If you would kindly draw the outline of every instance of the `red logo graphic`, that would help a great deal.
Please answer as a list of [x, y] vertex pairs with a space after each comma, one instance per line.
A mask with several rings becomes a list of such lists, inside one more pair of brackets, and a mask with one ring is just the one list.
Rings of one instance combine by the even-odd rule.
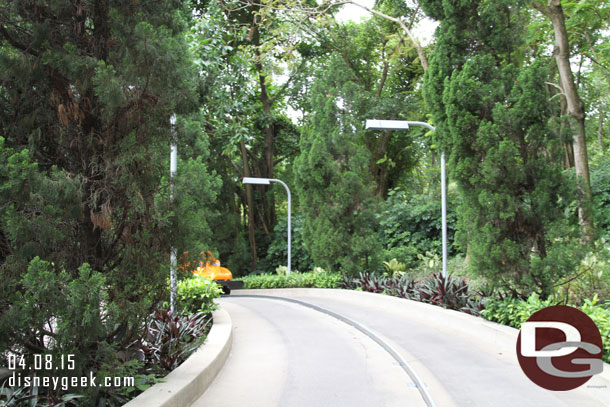
[[535, 313], [522, 325], [517, 342], [517, 354], [520, 365], [526, 376], [536, 384], [548, 390], [559, 391], [572, 390], [584, 384], [594, 375], [602, 372], [603, 368], [602, 355], [602, 340], [599, 330], [593, 321], [583, 312], [573, 307], [557, 305], [545, 308]]

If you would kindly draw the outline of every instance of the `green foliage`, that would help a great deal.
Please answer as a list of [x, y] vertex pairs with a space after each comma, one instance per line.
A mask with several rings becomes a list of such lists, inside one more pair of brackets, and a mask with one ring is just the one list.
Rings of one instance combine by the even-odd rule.
[[[298, 270], [309, 270], [313, 268], [313, 263], [306, 249], [303, 239], [304, 218], [302, 213], [294, 214], [291, 219], [292, 232], [291, 253], [291, 266]], [[282, 219], [276, 224], [273, 234], [273, 239], [267, 251], [267, 255], [264, 260], [259, 263], [260, 269], [268, 269], [278, 265], [286, 264], [287, 258], [287, 219]]]
[[[66, 377], [99, 373], [103, 366], [115, 366], [118, 353], [142, 338], [145, 318], [167, 294], [166, 280], [172, 239], [204, 244], [211, 235], [202, 212], [213, 201], [218, 182], [205, 165], [207, 145], [197, 146], [193, 140], [201, 130], [192, 114], [197, 111], [196, 84], [198, 74], [183, 35], [192, 14], [185, 2], [170, 0], [150, 2], [79, 2], [77, 6], [60, 1], [35, 2], [3, 2], [0, 6], [4, 28], [0, 34], [0, 240], [0, 310], [0, 350], [30, 357], [35, 353], [74, 354], [78, 366]], [[173, 111], [181, 117], [175, 139], [180, 147], [193, 146], [192, 154], [185, 155], [175, 190], [181, 201], [173, 208], [169, 202], [168, 161], [171, 136], [169, 118]], [[87, 388], [83, 405], [102, 405], [105, 395]], [[49, 391], [42, 396], [58, 397], [62, 395]]]
[[553, 294], [554, 298], [561, 299], [561, 303], [568, 303], [577, 305], [581, 305], [589, 298], [596, 296], [603, 299], [610, 298], [610, 247], [608, 243], [608, 238], [602, 238], [595, 242], [592, 248], [593, 250], [585, 255], [575, 272], [575, 276], [559, 281], [555, 282], [555, 290]]
[[[384, 246], [384, 257], [389, 258], [394, 257], [412, 267], [417, 266], [419, 255], [429, 252], [441, 252], [441, 206], [440, 197], [432, 197], [427, 194], [417, 194], [410, 197], [403, 191], [391, 190], [381, 210], [377, 216], [380, 224], [380, 238]], [[453, 238], [456, 227], [456, 220], [455, 209], [457, 204], [450, 193], [448, 205], [448, 220], [447, 224], [448, 236], [448, 249], [450, 255], [456, 253], [453, 244]]]
[[293, 273], [289, 274], [270, 274], [250, 275], [242, 278], [245, 289], [249, 289], [290, 288], [338, 288], [343, 281], [343, 277], [337, 273], [326, 272], [322, 273], [318, 272], [300, 273]]
[[[42, 261], [37, 257], [31, 261], [27, 271], [19, 282], [21, 290], [13, 292], [9, 299], [13, 305], [1, 316], [0, 327], [3, 333], [1, 347], [27, 357], [31, 353], [47, 353], [53, 355], [53, 360], [60, 360], [61, 355], [74, 354], [76, 364], [72, 372], [76, 375], [84, 375], [91, 367], [91, 361], [103, 362], [104, 358], [113, 356], [105, 351], [103, 342], [115, 329], [119, 313], [116, 303], [110, 302], [107, 292], [106, 280], [102, 274], [94, 271], [86, 264], [80, 267], [78, 278], [71, 279], [66, 271], [56, 273], [49, 262]], [[48, 323], [55, 320], [55, 324]]]
[[172, 313], [167, 310], [157, 310], [146, 327], [146, 334], [140, 346], [146, 360], [150, 365], [162, 367], [166, 372], [170, 372], [190, 356], [190, 354], [200, 346], [205, 339], [211, 323], [211, 319], [208, 312], [201, 312], [192, 314]]
[[379, 243], [374, 237], [376, 225], [374, 214], [375, 200], [369, 179], [370, 175], [368, 168], [371, 156], [359, 141], [360, 134], [354, 130], [363, 127], [352, 116], [342, 115], [338, 106], [339, 100], [351, 97], [350, 92], [354, 91], [350, 83], [341, 83], [345, 78], [345, 67], [338, 58], [331, 64], [328, 72], [316, 81], [312, 96], [315, 108], [308, 120], [301, 137], [301, 153], [295, 162], [297, 191], [305, 219], [303, 238], [307, 249], [315, 263], [323, 267], [353, 273], [365, 268], [378, 266]]
[[599, 305], [597, 295], [591, 300], [587, 299], [580, 309], [590, 317], [599, 329], [602, 337], [603, 347], [603, 352], [602, 357], [605, 362], [610, 363], [610, 309], [607, 305], [605, 306]]
[[405, 274], [406, 268], [406, 264], [399, 262], [395, 257], [389, 261], [383, 261], [383, 265], [385, 269], [385, 274], [390, 277], [399, 277]]
[[[275, 271], [277, 275], [284, 275], [288, 274], [288, 267], [286, 266], [278, 266]], [[294, 272], [298, 273], [298, 270], [294, 270]]]
[[450, 275], [445, 278], [441, 273], [436, 273], [422, 282], [416, 291], [415, 299], [419, 301], [441, 306], [445, 308], [457, 310], [473, 315], [478, 315], [482, 308], [480, 300], [472, 292], [468, 284], [464, 279]]
[[556, 305], [552, 299], [541, 300], [538, 294], [534, 293], [524, 300], [513, 298], [509, 298], [502, 300], [494, 300], [488, 299], [485, 303], [485, 308], [481, 313], [482, 316], [490, 320], [519, 329], [522, 323], [526, 321], [533, 313], [539, 310], [552, 305]]
[[179, 305], [185, 312], [190, 313], [202, 312], [209, 313], [217, 308], [214, 299], [219, 298], [222, 293], [222, 288], [212, 280], [200, 277], [196, 275], [190, 278], [186, 278], [178, 282], [177, 287], [177, 301]]
[[488, 279], [492, 284], [513, 290], [525, 297], [534, 290], [545, 297], [551, 294], [554, 282], [572, 273], [584, 253], [579, 241], [579, 230], [573, 207], [578, 198], [573, 180], [562, 172], [561, 161], [554, 158], [560, 155], [560, 139], [548, 127], [551, 105], [545, 83], [551, 81], [546, 61], [523, 58], [526, 10], [518, 5], [501, 0], [481, 2], [461, 2], [439, 9], [433, 1], [422, 1], [422, 7], [441, 19], [438, 31], [438, 42], [430, 61], [430, 69], [426, 72], [424, 94], [437, 128], [435, 136], [444, 150], [450, 154], [451, 177], [457, 181], [463, 199], [458, 209], [457, 242], [469, 252], [471, 271]]
[[8, 387], [3, 384], [0, 388], [0, 401], [2, 401], [2, 407], [68, 407], [77, 406], [77, 400], [81, 398], [81, 395], [73, 394], [68, 394], [58, 397], [39, 394], [39, 390], [38, 387]]
[[446, 278], [439, 273], [433, 275], [417, 283], [409, 275], [397, 276], [388, 276], [371, 273], [360, 273], [357, 277], [351, 278], [347, 277], [343, 283], [346, 288], [375, 293], [381, 293], [412, 300], [428, 303], [463, 312], [473, 315], [478, 315], [482, 308], [480, 299], [471, 289], [466, 280], [458, 277], [450, 276]]
[[[97, 375], [97, 381], [102, 384], [107, 376], [108, 378], [121, 377], [134, 377], [134, 386], [116, 387], [113, 386], [100, 389], [97, 397], [100, 405], [107, 405], [109, 406], [122, 405], [162, 379], [156, 377], [154, 373], [141, 373], [153, 370], [159, 371], [160, 367], [151, 362], [148, 368], [145, 361], [133, 359], [127, 361], [119, 359], [108, 363], [104, 363], [100, 368]], [[138, 355], [141, 359], [145, 359], [142, 351]]]
[[[513, 298], [509, 298], [501, 300], [496, 300], [488, 299], [485, 303], [485, 308], [480, 314], [486, 319], [519, 329], [524, 322], [535, 312], [549, 306], [556, 305], [556, 302], [550, 298], [546, 300], [541, 300], [538, 294], [534, 293], [526, 300], [521, 300]], [[610, 309], [601, 305], [597, 304], [598, 300], [596, 295], [593, 300], [587, 299], [579, 309], [589, 316], [597, 326], [601, 333], [604, 346], [603, 355], [603, 360], [610, 363]]]
[[591, 187], [593, 198], [594, 212], [596, 220], [596, 226], [601, 234], [610, 235], [610, 161], [607, 156], [603, 155], [591, 165]]

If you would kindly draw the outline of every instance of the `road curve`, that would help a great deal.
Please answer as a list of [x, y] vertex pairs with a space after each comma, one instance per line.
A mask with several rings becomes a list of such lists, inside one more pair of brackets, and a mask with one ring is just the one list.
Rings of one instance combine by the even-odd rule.
[[[222, 298], [221, 304], [231, 315], [235, 325], [233, 351], [219, 376], [194, 406], [267, 406], [297, 407], [304, 406], [417, 406], [425, 404], [414, 382], [381, 347], [363, 334], [347, 324], [320, 312], [276, 298], [254, 298], [234, 296]], [[455, 313], [447, 313], [448, 323], [439, 323], [439, 318], [429, 318], [405, 302], [379, 297], [366, 293], [345, 295], [338, 290], [241, 290], [234, 294], [268, 295], [303, 301], [344, 316], [370, 329], [400, 353], [421, 379], [438, 407], [465, 406], [490, 406], [581, 407], [610, 405], [610, 389], [602, 386], [584, 386], [571, 392], [549, 392], [531, 383], [520, 370], [514, 352], [498, 348], [477, 335], [457, 328]]]
[[350, 406], [358, 407], [385, 406], [390, 407], [426, 405], [412, 380], [391, 356], [375, 342], [356, 329], [334, 318], [300, 305], [267, 299], [224, 297], [220, 301], [221, 306], [230, 313], [234, 327], [232, 351], [224, 367], [207, 391], [194, 403], [192, 407], [275, 407]]

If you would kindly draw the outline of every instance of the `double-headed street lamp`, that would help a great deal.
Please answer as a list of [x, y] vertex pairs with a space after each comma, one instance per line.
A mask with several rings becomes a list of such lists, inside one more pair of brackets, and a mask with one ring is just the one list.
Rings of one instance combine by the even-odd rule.
[[243, 184], [253, 184], [268, 185], [272, 182], [276, 182], [281, 184], [286, 190], [288, 199], [288, 212], [287, 227], [288, 231], [287, 244], [288, 248], [287, 263], [287, 274], [291, 274], [291, 194], [289, 189], [287, 185], [282, 181], [278, 179], [245, 177], [241, 180]]
[[[447, 218], [446, 213], [447, 209], [446, 200], [446, 168], [444, 152], [441, 152], [441, 181], [442, 221], [442, 266], [443, 276], [447, 278]], [[392, 120], [366, 120], [366, 129], [387, 130], [408, 130], [410, 126], [423, 126], [435, 132], [435, 128], [431, 125], [424, 122], [414, 121]]]

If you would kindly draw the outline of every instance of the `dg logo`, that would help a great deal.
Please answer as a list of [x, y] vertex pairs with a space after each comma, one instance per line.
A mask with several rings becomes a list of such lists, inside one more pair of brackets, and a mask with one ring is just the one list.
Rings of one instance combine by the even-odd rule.
[[602, 372], [603, 368], [602, 355], [602, 338], [596, 325], [585, 313], [573, 307], [557, 305], [545, 308], [535, 313], [522, 325], [517, 342], [517, 355], [521, 368], [528, 378], [536, 384], [548, 390], [559, 391], [572, 390], [584, 384], [594, 375]]

